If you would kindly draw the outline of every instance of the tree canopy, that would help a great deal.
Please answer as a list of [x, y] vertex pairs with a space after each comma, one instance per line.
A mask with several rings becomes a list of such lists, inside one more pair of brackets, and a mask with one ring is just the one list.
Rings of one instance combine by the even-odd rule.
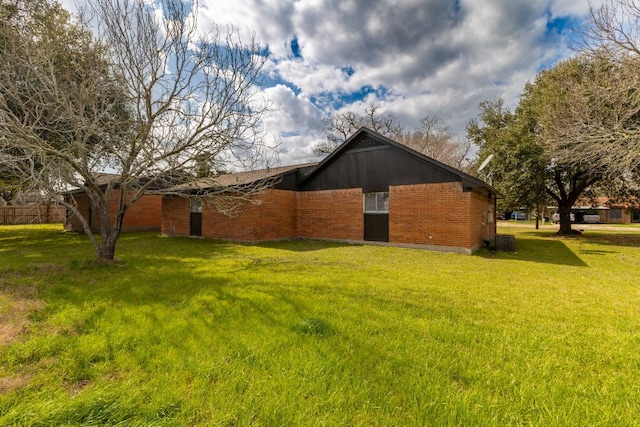
[[[566, 141], [557, 133], [563, 128], [556, 126], [563, 118], [568, 116], [576, 100], [570, 94], [569, 88], [580, 85], [584, 78], [595, 71], [593, 60], [585, 55], [558, 63], [549, 69], [540, 72], [534, 82], [526, 85], [517, 107], [513, 113], [504, 108], [502, 101], [481, 103], [479, 119], [471, 121], [468, 126], [468, 135], [479, 147], [479, 160], [494, 155], [491, 165], [487, 168], [497, 189], [506, 197], [503, 202], [508, 208], [528, 207], [543, 204], [550, 200], [557, 205], [560, 216], [560, 234], [571, 234], [570, 209], [588, 188], [604, 179], [607, 169], [595, 159], [585, 157], [576, 152], [572, 155], [565, 155], [563, 151]], [[600, 109], [597, 114], [605, 115], [610, 112]]]
[[[85, 190], [101, 219], [100, 236], [95, 236], [70, 195], [65, 204], [82, 222], [101, 259], [113, 259], [125, 212], [150, 188], [203, 174], [202, 165], [214, 162], [219, 169], [250, 168], [268, 158], [268, 147], [262, 141], [261, 117], [269, 106], [258, 92], [262, 67], [266, 59], [255, 39], [244, 43], [231, 28], [224, 34], [216, 30], [203, 34], [197, 24], [198, 2], [187, 4], [177, 0], [166, 0], [150, 4], [142, 0], [99, 0], [92, 2], [82, 20], [75, 20], [57, 3], [47, 0], [0, 0], [5, 17], [0, 25], [0, 147], [0, 170], [10, 170], [11, 175], [42, 194], [60, 194], [74, 187]], [[107, 185], [100, 185], [96, 177], [103, 171], [113, 172], [116, 177]]]
[[640, 3], [636, 0], [605, 0], [600, 7], [591, 6], [590, 21], [583, 32], [585, 42], [577, 55], [540, 72], [534, 82], [527, 84], [514, 113], [503, 110], [502, 102], [482, 103], [478, 120], [472, 121], [468, 127], [468, 134], [480, 147], [479, 162], [491, 154], [495, 156], [489, 168], [495, 186], [505, 195], [504, 204], [511, 207], [522, 206], [529, 207], [544, 200], [545, 195], [558, 206], [561, 222], [560, 233], [571, 233], [570, 210], [577, 199], [589, 193], [609, 196], [610, 200], [638, 202], [640, 194], [640, 47]]

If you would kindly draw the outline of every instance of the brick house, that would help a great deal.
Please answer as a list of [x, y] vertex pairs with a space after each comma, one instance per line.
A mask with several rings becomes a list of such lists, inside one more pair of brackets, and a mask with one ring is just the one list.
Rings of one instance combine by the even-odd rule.
[[606, 224], [619, 224], [640, 223], [640, 209], [637, 201], [632, 199], [626, 202], [618, 202], [609, 200], [607, 197], [601, 197], [596, 200], [598, 204], [594, 206], [592, 200], [582, 200], [582, 205], [572, 207], [571, 213], [574, 214], [575, 222], [581, 222], [585, 214], [589, 214], [598, 215], [600, 219], [599, 222]]
[[[122, 229], [123, 232], [160, 230], [161, 226], [162, 210], [162, 195], [154, 194], [149, 193], [144, 195], [127, 211], [123, 220]], [[93, 206], [87, 193], [83, 189], [78, 189], [65, 195], [66, 201], [70, 203], [75, 203], [79, 211], [88, 222], [93, 232], [100, 232], [101, 219], [97, 209]], [[65, 230], [79, 232], [84, 232], [82, 224], [76, 215], [67, 210], [64, 225]], [[96, 177], [99, 186], [106, 189], [107, 185], [117, 176], [105, 173]], [[121, 194], [121, 188], [114, 188], [112, 191], [111, 204], [111, 211], [114, 212]]]
[[[496, 191], [484, 182], [432, 159], [366, 128], [362, 128], [320, 163], [225, 175], [171, 188], [162, 199], [162, 233], [171, 236], [195, 235], [211, 238], [257, 242], [271, 240], [302, 238], [356, 242], [372, 242], [470, 254], [495, 237], [496, 231], [495, 215]], [[244, 203], [241, 210], [232, 216], [223, 215], [207, 203], [201, 204], [198, 197], [180, 197], [201, 195], [209, 189], [253, 182], [257, 179], [274, 179], [273, 184], [253, 197], [258, 203]]]
[[602, 217], [601, 222], [612, 224], [619, 224], [640, 223], [640, 209], [637, 205], [621, 204], [612, 204], [609, 208], [602, 211], [596, 212]]

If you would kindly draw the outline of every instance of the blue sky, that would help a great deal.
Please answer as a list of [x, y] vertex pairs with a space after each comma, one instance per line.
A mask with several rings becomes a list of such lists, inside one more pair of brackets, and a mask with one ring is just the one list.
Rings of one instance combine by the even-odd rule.
[[[539, 70], [573, 54], [571, 48], [572, 30], [587, 17], [588, 0], [268, 0], [201, 0], [199, 23], [204, 28], [234, 26], [247, 41], [254, 33], [271, 55], [267, 65], [264, 92], [276, 108], [265, 119], [265, 127], [270, 139], [280, 141], [280, 163], [284, 165], [319, 160], [312, 152], [312, 146], [324, 139], [322, 118], [347, 110], [363, 111], [365, 103], [377, 102], [382, 112], [395, 114], [406, 129], [414, 129], [426, 114], [438, 115], [447, 121], [455, 132], [463, 136], [466, 123], [477, 115], [479, 102], [503, 97], [508, 106], [514, 106], [525, 82], [533, 79]], [[74, 0], [62, 0], [69, 10], [75, 10]]]

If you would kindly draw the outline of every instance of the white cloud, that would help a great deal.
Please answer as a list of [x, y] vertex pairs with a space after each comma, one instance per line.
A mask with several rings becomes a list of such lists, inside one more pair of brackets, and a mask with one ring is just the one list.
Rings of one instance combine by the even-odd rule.
[[[572, 54], [568, 46], [567, 29], [549, 27], [556, 19], [578, 22], [586, 17], [589, 2], [570, 0], [461, 0], [453, 1], [431, 0], [245, 0], [241, 1], [202, 0], [199, 23], [208, 30], [215, 23], [222, 30], [232, 25], [246, 41], [254, 33], [272, 54], [267, 70], [274, 84], [264, 92], [281, 108], [267, 116], [265, 126], [274, 138], [281, 138], [282, 164], [313, 159], [310, 147], [323, 138], [321, 117], [336, 107], [335, 100], [359, 92], [364, 86], [382, 90], [381, 109], [396, 114], [407, 128], [414, 128], [426, 114], [437, 114], [448, 120], [454, 130], [463, 135], [466, 123], [478, 114], [478, 102], [503, 97], [507, 105], [514, 106], [525, 82], [533, 79], [540, 69]], [[302, 58], [295, 57], [290, 44], [296, 38]], [[338, 108], [350, 108], [338, 103]], [[67, 6], [71, 0], [62, 0]]]
[[602, 0], [579, 1], [573, 0], [557, 0], [552, 3], [550, 7], [552, 15], [557, 17], [568, 16], [586, 16], [589, 11], [589, 6], [590, 2], [597, 10], [602, 4]]
[[272, 138], [279, 142], [280, 162], [283, 166], [303, 162], [317, 161], [317, 157], [312, 150], [313, 146], [323, 139], [322, 130], [322, 123], [323, 113], [301, 94], [297, 95], [289, 88], [283, 85], [278, 85], [265, 89], [264, 94], [271, 100], [274, 108], [266, 116], [264, 120], [265, 130], [270, 133]]

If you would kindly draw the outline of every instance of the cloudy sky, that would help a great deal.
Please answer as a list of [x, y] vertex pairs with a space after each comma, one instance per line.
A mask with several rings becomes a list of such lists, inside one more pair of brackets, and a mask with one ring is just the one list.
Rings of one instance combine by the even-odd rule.
[[[367, 102], [374, 101], [380, 105], [380, 111], [396, 115], [407, 130], [417, 127], [421, 118], [428, 114], [441, 116], [462, 136], [467, 122], [477, 116], [479, 102], [502, 97], [509, 106], [514, 106], [525, 82], [533, 79], [538, 71], [572, 54], [570, 46], [575, 34], [572, 30], [587, 17], [588, 0], [228, 0], [201, 0], [200, 22], [205, 28], [215, 24], [222, 28], [232, 24], [247, 40], [253, 32], [271, 54], [267, 69], [265, 93], [278, 108], [266, 118], [266, 127], [271, 136], [281, 140], [280, 163], [284, 165], [318, 160], [311, 150], [312, 146], [323, 139], [322, 119], [329, 114], [349, 109], [362, 112]], [[75, 0], [64, 0], [63, 4], [73, 11]]]

